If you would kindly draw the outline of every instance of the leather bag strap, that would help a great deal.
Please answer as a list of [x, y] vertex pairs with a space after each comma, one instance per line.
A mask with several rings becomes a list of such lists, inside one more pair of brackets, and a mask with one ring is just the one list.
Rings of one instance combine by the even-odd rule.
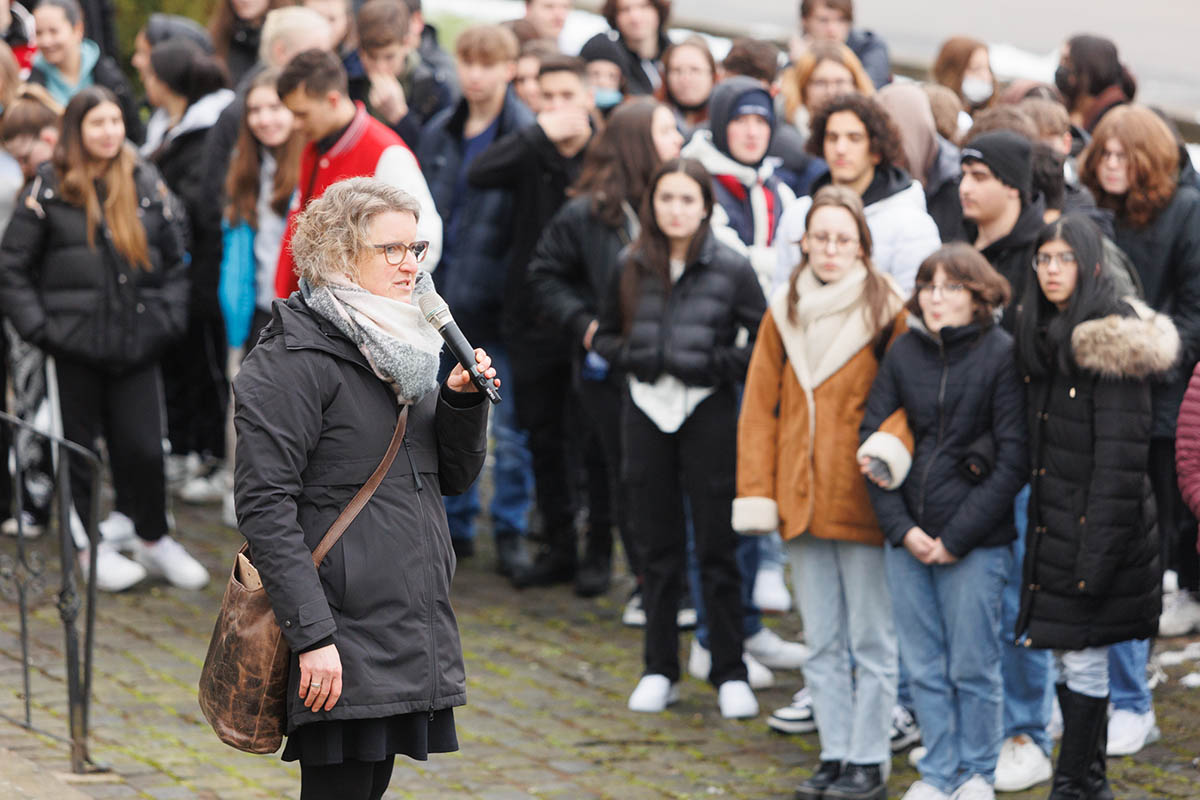
[[368, 480], [359, 490], [330, 527], [312, 554], [314, 566], [319, 566], [324, 557], [334, 545], [361, 511], [378, 488], [389, 470], [398, 452], [406, 431], [409, 407], [404, 405], [399, 415], [394, 433], [384, 457]]

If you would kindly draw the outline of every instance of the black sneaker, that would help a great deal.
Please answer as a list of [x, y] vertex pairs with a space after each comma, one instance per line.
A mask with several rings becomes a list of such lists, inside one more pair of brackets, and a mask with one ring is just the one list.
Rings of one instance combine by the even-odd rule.
[[520, 535], [514, 532], [498, 533], [495, 538], [496, 550], [496, 571], [502, 576], [510, 578], [518, 572], [528, 570], [532, 564]]
[[883, 781], [880, 766], [876, 764], [868, 765], [846, 764], [838, 778], [824, 791], [823, 800], [886, 800], [887, 787]]
[[576, 595], [585, 598], [595, 597], [606, 593], [610, 587], [612, 570], [611, 565], [611, 559], [604, 557], [591, 557], [584, 560], [576, 573], [574, 589]]
[[841, 762], [835, 761], [821, 761], [819, 767], [813, 775], [804, 781], [796, 788], [794, 796], [796, 800], [823, 800], [826, 790], [839, 778], [842, 768]]
[[514, 587], [520, 589], [530, 587], [570, 583], [575, 579], [576, 567], [575, 553], [568, 551], [562, 552], [552, 548], [546, 548], [536, 559], [530, 567], [514, 572], [511, 577], [511, 582]]

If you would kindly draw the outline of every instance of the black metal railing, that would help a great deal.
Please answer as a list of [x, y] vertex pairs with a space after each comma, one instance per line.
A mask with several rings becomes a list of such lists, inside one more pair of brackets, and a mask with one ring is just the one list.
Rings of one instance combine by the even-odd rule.
[[[68, 707], [68, 737], [34, 725], [32, 710], [32, 669], [30, 651], [30, 604], [47, 591], [47, 561], [39, 551], [31, 548], [23, 517], [25, 480], [22, 459], [16, 457], [12, 477], [16, 530], [15, 553], [0, 553], [0, 593], [17, 604], [19, 613], [24, 712], [23, 717], [0, 716], [25, 728], [69, 743], [72, 772], [80, 774], [107, 770], [91, 761], [88, 748], [88, 733], [93, 661], [97, 585], [96, 581], [99, 507], [102, 464], [96, 454], [77, 444], [40, 430], [31, 423], [0, 411], [0, 425], [48, 444], [52, 455], [56, 480], [57, 513], [52, 515], [51, 531], [57, 531], [61, 581], [57, 595], [57, 607], [63, 628]], [[86, 610], [80, 592], [75, 570], [78, 548], [72, 530], [71, 468], [73, 464], [87, 467], [91, 484], [91, 507], [87, 527]], [[82, 610], [85, 614], [84, 633], [81, 641], [77, 623]]]

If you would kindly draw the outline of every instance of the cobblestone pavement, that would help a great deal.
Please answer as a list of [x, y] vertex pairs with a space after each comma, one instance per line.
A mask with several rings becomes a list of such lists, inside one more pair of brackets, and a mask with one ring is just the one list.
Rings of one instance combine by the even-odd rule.
[[[467, 663], [469, 705], [457, 714], [461, 752], [421, 762], [399, 762], [387, 797], [504, 800], [520, 798], [785, 798], [818, 761], [816, 736], [783, 737], [768, 732], [764, 714], [787, 701], [799, 682], [798, 674], [778, 673], [779, 687], [758, 694], [764, 712], [760, 719], [737, 723], [720, 718], [712, 688], [693, 680], [685, 681], [682, 701], [664, 715], [634, 715], [624, 705], [640, 671], [640, 633], [620, 625], [624, 579], [606, 597], [585, 602], [563, 588], [516, 592], [492, 572], [490, 542], [482, 537], [478, 555], [460, 565], [454, 588]], [[65, 784], [58, 777], [69, 770], [67, 744], [0, 719], [0, 799], [152, 798], [156, 800], [294, 798], [298, 796], [298, 769], [271, 756], [249, 756], [222, 745], [207, 727], [196, 706], [195, 686], [229, 565], [241, 537], [218, 524], [216, 510], [177, 508], [183, 541], [210, 569], [215, 579], [204, 591], [186, 592], [155, 583], [99, 600], [91, 743], [91, 756], [112, 769], [105, 781]], [[1178, 678], [1200, 666], [1191, 660], [1167, 670], [1172, 679], [1155, 693], [1163, 739], [1133, 758], [1114, 759], [1110, 766], [1119, 799], [1200, 798], [1200, 691], [1183, 688]], [[49, 590], [32, 613], [33, 710], [35, 727], [66, 736], [63, 635]], [[13, 719], [23, 715], [17, 606], [0, 600], [0, 713]], [[896, 798], [916, 776], [904, 757], [896, 757], [889, 787]], [[794, 615], [769, 622], [785, 636], [800, 633]], [[1008, 797], [1023, 800], [1046, 796], [1045, 788]], [[1179, 650], [1188, 642], [1174, 639], [1159, 647]], [[56, 563], [49, 542], [34, 545]], [[6, 538], [0, 551], [11, 554], [16, 543]]]

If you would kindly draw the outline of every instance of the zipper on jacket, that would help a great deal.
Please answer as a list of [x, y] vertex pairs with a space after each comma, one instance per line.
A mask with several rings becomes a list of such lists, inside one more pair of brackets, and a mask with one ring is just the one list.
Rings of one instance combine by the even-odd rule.
[[939, 353], [942, 363], [937, 405], [938, 419], [938, 431], [935, 449], [927, 462], [923, 471], [920, 496], [918, 506], [917, 520], [918, 524], [923, 524], [923, 517], [927, 488], [927, 482], [931, 468], [943, 444], [945, 421], [944, 403], [948, 376], [948, 361], [946, 356], [944, 342], [938, 337]]
[[418, 506], [421, 516], [421, 523], [429, 555], [426, 561], [426, 581], [428, 601], [428, 613], [427, 617], [430, 640], [431, 691], [429, 709], [430, 721], [434, 719], [434, 706], [436, 699], [438, 682], [437, 641], [434, 622], [434, 593], [432, 571], [433, 538], [429, 534], [429, 528], [425, 515], [422, 494], [423, 487], [406, 436], [404, 440], [405, 451], [411, 468], [417, 493]]

